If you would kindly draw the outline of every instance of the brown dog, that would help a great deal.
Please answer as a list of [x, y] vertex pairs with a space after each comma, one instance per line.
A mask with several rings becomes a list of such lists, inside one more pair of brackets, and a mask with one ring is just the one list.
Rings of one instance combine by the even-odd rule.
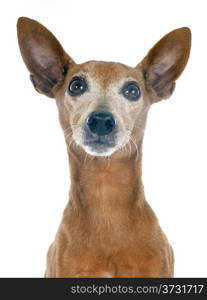
[[64, 212], [62, 220], [54, 242], [49, 250], [45, 277], [173, 277], [173, 251], [160, 227], [156, 217], [145, 199], [141, 176], [142, 143], [148, 109], [152, 103], [168, 98], [174, 90], [175, 82], [184, 69], [189, 56], [191, 41], [191, 36], [189, 28], [182, 28], [174, 30], [161, 39], [149, 52], [142, 62], [133, 68], [119, 63], [92, 61], [77, 65], [66, 53], [60, 44], [50, 31], [36, 21], [23, 17], [18, 20], [18, 40], [23, 59], [30, 72], [30, 77], [37, 91], [55, 99], [58, 107], [60, 122], [65, 135], [69, 157], [71, 177], [70, 200]]

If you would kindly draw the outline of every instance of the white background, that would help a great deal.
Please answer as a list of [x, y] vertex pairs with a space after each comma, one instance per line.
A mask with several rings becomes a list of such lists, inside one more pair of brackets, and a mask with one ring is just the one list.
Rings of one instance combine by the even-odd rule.
[[36, 93], [29, 80], [29, 75], [24, 65], [18, 49], [16, 34], [16, 21], [19, 16], [26, 16], [40, 21], [56, 35], [70, 55], [79, 63], [92, 59], [109, 61], [113, 60], [134, 66], [144, 57], [147, 52], [163, 35], [176, 28], [186, 26], [191, 28], [193, 36], [193, 44], [190, 59], [186, 69], [177, 83], [177, 87], [171, 99], [153, 105], [149, 114], [144, 144], [143, 177], [147, 199], [159, 219], [161, 225], [173, 247], [175, 254], [175, 277], [207, 277], [207, 181], [207, 114], [206, 77], [207, 34], [206, 1], [175, 0], [171, 1], [161, 0], [123, 0], [78, 0], [57, 1], [47, 0], [25, 1], [21, 0], [15, 1], [1, 1], [0, 30], [0, 67], [1, 90], [0, 103], [0, 277], [40, 277], [44, 275], [46, 251], [53, 240], [60, 221], [63, 210], [68, 200], [69, 176], [65, 143], [58, 121], [57, 110], [54, 100]]

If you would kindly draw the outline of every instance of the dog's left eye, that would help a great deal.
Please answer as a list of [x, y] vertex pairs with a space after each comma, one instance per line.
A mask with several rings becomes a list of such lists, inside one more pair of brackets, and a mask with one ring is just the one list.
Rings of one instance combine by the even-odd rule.
[[68, 93], [72, 96], [78, 96], [84, 93], [87, 89], [87, 85], [85, 79], [81, 77], [74, 77], [71, 81], [68, 88]]
[[123, 86], [121, 91], [125, 98], [126, 98], [131, 101], [135, 101], [139, 99], [141, 95], [141, 92], [139, 87], [137, 83], [132, 81], [133, 82], [128, 82], [123, 85], [125, 86]]

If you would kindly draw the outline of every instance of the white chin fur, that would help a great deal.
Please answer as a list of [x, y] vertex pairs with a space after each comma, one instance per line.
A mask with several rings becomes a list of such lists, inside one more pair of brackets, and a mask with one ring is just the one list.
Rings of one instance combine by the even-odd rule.
[[90, 147], [86, 146], [82, 146], [85, 151], [89, 154], [93, 156], [109, 156], [114, 153], [117, 149], [115, 148], [108, 149], [108, 150], [104, 152], [100, 152], [92, 151]]

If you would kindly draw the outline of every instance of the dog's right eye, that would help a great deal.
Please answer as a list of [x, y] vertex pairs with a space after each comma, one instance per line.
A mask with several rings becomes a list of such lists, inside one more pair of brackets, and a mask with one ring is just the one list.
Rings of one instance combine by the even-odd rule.
[[81, 77], [74, 77], [71, 81], [68, 88], [68, 93], [72, 96], [79, 96], [84, 93], [87, 89], [87, 85], [85, 79]]

